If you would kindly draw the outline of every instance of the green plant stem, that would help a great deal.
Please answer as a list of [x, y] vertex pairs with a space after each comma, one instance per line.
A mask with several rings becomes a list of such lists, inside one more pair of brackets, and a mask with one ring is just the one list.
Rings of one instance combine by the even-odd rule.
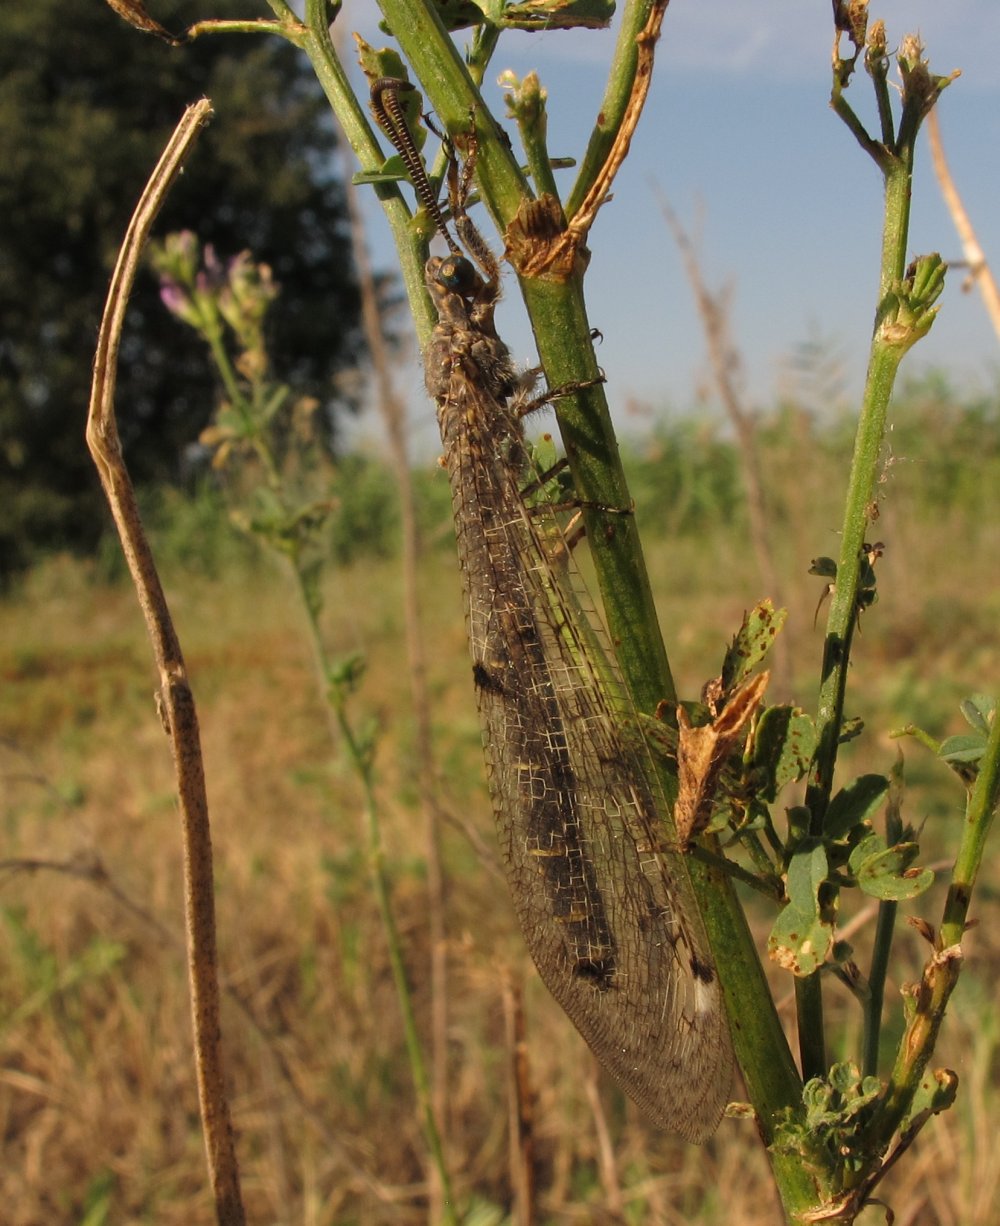
[[972, 893], [981, 863], [986, 842], [1000, 799], [1000, 700], [998, 700], [984, 754], [979, 764], [979, 770], [969, 798], [961, 841], [944, 910], [941, 929], [941, 942], [946, 947], [960, 942], [964, 931]]
[[[864, 1028], [862, 1051], [862, 1072], [864, 1076], [877, 1076], [882, 1015], [885, 989], [898, 904], [891, 900], [882, 900], [879, 904], [868, 982], [868, 994], [863, 1003]], [[892, 847], [903, 838], [904, 828], [900, 813], [903, 784], [902, 754], [893, 768], [889, 799], [886, 808], [886, 845]]]
[[[637, 711], [652, 713], [663, 698], [674, 703], [676, 693], [657, 619], [641, 548], [603, 386], [598, 385], [557, 401], [557, 417], [584, 513], [611, 639]], [[703, 913], [733, 1024], [734, 1041], [765, 1140], [770, 1141], [780, 1112], [800, 1104], [801, 1085], [746, 922], [730, 882], [715, 869], [693, 862], [687, 867]], [[411, 67], [450, 134], [468, 130], [470, 107], [475, 109], [479, 147], [476, 178], [484, 201], [502, 231], [531, 192], [509, 148], [498, 138], [477, 90], [434, 11], [415, 0], [381, 0], [381, 7]], [[598, 377], [580, 275], [564, 281], [522, 278], [520, 283], [548, 384], [553, 387]], [[776, 1156], [775, 1172], [789, 1209], [814, 1203], [815, 1190], [799, 1164]], [[676, 779], [664, 774], [663, 782], [671, 808], [676, 796]], [[634, 6], [646, 20], [654, 4]]]
[[[694, 888], [702, 890], [699, 899], [712, 947], [726, 955], [717, 960], [735, 1051], [756, 1117], [756, 1123], [765, 1147], [771, 1147], [777, 1125], [787, 1110], [797, 1108], [801, 1102], [802, 1086], [788, 1044], [773, 1006], [770, 991], [745, 918], [726, 875], [695, 862], [690, 865]], [[816, 1180], [798, 1155], [769, 1149], [768, 1156], [781, 1201], [789, 1221], [800, 1220], [801, 1214], [817, 1203]]]
[[873, 1133], [884, 1148], [905, 1119], [933, 1051], [948, 1001], [957, 981], [961, 966], [960, 949], [972, 896], [986, 843], [1000, 799], [1000, 714], [995, 712], [978, 774], [969, 796], [960, 845], [943, 911], [943, 917], [934, 953], [925, 968], [920, 986], [914, 997], [913, 1012], [900, 1045], [879, 1114], [873, 1124]]
[[250, 420], [249, 405], [243, 393], [224, 341], [224, 331], [217, 307], [212, 303], [202, 312], [201, 325], [201, 332], [208, 345], [214, 362], [221, 379], [228, 400], [246, 422]]
[[883, 900], [879, 904], [868, 983], [869, 993], [864, 1005], [864, 1029], [862, 1047], [862, 1072], [865, 1077], [877, 1075], [884, 991], [898, 906], [895, 901]]
[[[297, 20], [293, 19], [274, 21], [266, 19], [226, 20], [209, 19], [195, 23], [186, 30], [186, 38], [190, 41], [206, 35], [229, 34], [256, 34], [279, 35], [298, 45], [301, 28]], [[277, 7], [272, 2], [272, 8]]]
[[443, 1219], [446, 1226], [457, 1226], [452, 1189], [439, 1129], [434, 1115], [432, 1095], [402, 953], [402, 944], [393, 911], [374, 785], [371, 747], [356, 734], [347, 712], [348, 686], [336, 678], [336, 671], [327, 656], [310, 591], [310, 582], [294, 559], [293, 572], [306, 619], [318, 673], [344, 745], [362, 785], [370, 874], [389, 957], [394, 986], [401, 1012], [408, 1055], [425, 1142], [439, 1178], [443, 1199]]
[[[379, 0], [379, 6], [410, 66], [446, 131], [454, 138], [467, 133], [474, 121], [478, 146], [476, 178], [483, 200], [499, 230], [504, 232], [524, 199], [530, 196], [528, 184], [508, 144], [480, 95], [478, 87], [432, 5], [423, 0]], [[420, 335], [422, 345], [428, 339]]]
[[632, 93], [638, 58], [638, 37], [646, 27], [653, 10], [663, 4], [665, 0], [627, 0], [621, 16], [621, 21], [604, 94], [593, 129], [574, 184], [565, 206], [566, 216], [571, 219], [576, 213], [604, 165], [624, 118]]
[[[330, 37], [326, 0], [306, 0], [305, 15], [308, 31], [301, 42], [345, 136], [360, 165], [362, 173], [374, 174], [384, 165], [385, 157], [368, 121], [365, 111], [355, 96]], [[402, 276], [421, 346], [429, 337], [435, 321], [424, 282], [425, 253], [421, 245], [413, 240], [411, 213], [396, 184], [383, 182], [372, 185], [390, 225], [400, 262]]]
[[268, 486], [273, 490], [280, 491], [282, 483], [277, 463], [273, 454], [257, 427], [251, 404], [244, 393], [226, 345], [223, 324], [215, 301], [205, 304], [201, 314], [199, 330], [207, 344], [231, 406], [240, 416], [244, 429], [244, 436], [261, 462], [266, 474]]
[[[913, 152], [912, 144], [890, 159], [881, 145], [876, 159], [885, 177], [883, 236], [879, 281], [879, 307], [848, 484], [837, 573], [826, 630], [817, 713], [818, 743], [806, 795], [811, 835], [821, 836], [832, 791], [842, 726], [851, 647], [859, 613], [858, 594], [865, 536], [871, 516], [888, 408], [898, 368], [905, 349], [888, 341], [879, 326], [892, 290], [903, 276], [908, 229]], [[818, 974], [796, 981], [796, 1003], [803, 1080], [826, 1074], [822, 988]], [[863, 146], [871, 152], [870, 143], [858, 136]]]
[[[375, 174], [386, 161], [382, 150], [351, 87], [330, 36], [328, 0], [306, 0], [303, 26], [285, 0], [267, 0], [278, 20], [208, 21], [197, 23], [188, 30], [188, 37], [226, 33], [264, 33], [281, 35], [306, 53], [342, 130], [360, 165], [362, 173]], [[373, 185], [394, 235], [401, 264], [401, 271], [421, 344], [429, 337], [434, 322], [423, 278], [424, 254], [407, 237], [411, 223], [411, 214], [396, 184], [383, 182]]]
[[536, 73], [528, 74], [508, 97], [512, 112], [517, 123], [522, 146], [526, 157], [528, 173], [537, 195], [547, 194], [559, 200], [558, 190], [547, 144], [547, 119], [545, 95]]

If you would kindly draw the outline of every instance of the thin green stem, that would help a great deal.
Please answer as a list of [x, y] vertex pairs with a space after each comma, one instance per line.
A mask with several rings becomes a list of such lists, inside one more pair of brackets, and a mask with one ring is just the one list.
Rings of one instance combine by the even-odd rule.
[[981, 865], [984, 849], [1000, 799], [1000, 699], [994, 713], [985, 751], [969, 798], [962, 836], [942, 919], [941, 942], [946, 947], [960, 942], [964, 931], [973, 888]]
[[[821, 836], [832, 791], [841, 732], [852, 642], [859, 614], [858, 594], [866, 531], [870, 522], [889, 402], [904, 348], [888, 340], [880, 324], [891, 301], [892, 288], [902, 280], [908, 231], [910, 186], [912, 177], [912, 146], [905, 151], [906, 157], [889, 157], [888, 151], [857, 131], [857, 120], [835, 89], [835, 108], [868, 151], [874, 155], [885, 176], [883, 239], [879, 281], [879, 307], [847, 490], [837, 575], [827, 624], [817, 714], [818, 743], [805, 799], [810, 811], [810, 832]], [[826, 1073], [822, 990], [818, 975], [795, 983], [801, 1061], [804, 1079]]]
[[[305, 15], [308, 31], [301, 44], [310, 61], [344, 135], [359, 162], [362, 173], [374, 174], [384, 166], [385, 156], [368, 120], [366, 112], [354, 94], [330, 36], [326, 0], [306, 0]], [[400, 263], [403, 280], [421, 345], [429, 338], [434, 320], [424, 281], [424, 250], [412, 235], [411, 213], [397, 185], [381, 181], [372, 185], [391, 227]]]
[[500, 28], [492, 25], [483, 25], [476, 30], [466, 61], [469, 73], [476, 85], [481, 85], [487, 68], [499, 42]]
[[202, 312], [200, 327], [209, 349], [229, 401], [240, 414], [245, 423], [250, 421], [250, 406], [244, 394], [224, 341], [224, 331], [217, 307], [213, 301]]
[[887, 975], [898, 904], [889, 900], [882, 900], [879, 905], [868, 981], [869, 992], [864, 1009], [864, 1029], [862, 1045], [862, 1072], [865, 1077], [877, 1075], [885, 985]]
[[961, 946], [973, 890], [988, 836], [1000, 799], [1000, 717], [995, 712], [978, 774], [969, 796], [961, 841], [944, 907], [942, 922], [934, 953], [925, 967], [920, 985], [915, 993], [912, 1014], [900, 1043], [879, 1115], [873, 1123], [873, 1134], [884, 1148], [906, 1117], [932, 1054], [950, 996], [957, 982], [962, 963]]
[[338, 679], [336, 669], [328, 658], [318, 623], [315, 605], [310, 596], [310, 581], [295, 561], [293, 569], [307, 624], [318, 673], [323, 682], [326, 699], [332, 709], [340, 735], [362, 785], [369, 865], [373, 889], [387, 947], [394, 986], [401, 1013], [410, 1067], [425, 1140], [440, 1181], [443, 1198], [444, 1223], [448, 1226], [457, 1226], [453, 1195], [440, 1132], [434, 1114], [431, 1090], [402, 951], [402, 943], [394, 915], [374, 786], [372, 750], [370, 744], [357, 735], [348, 715], [347, 704], [350, 682]]
[[891, 149], [895, 141], [894, 122], [888, 78], [890, 60], [887, 55], [873, 50], [866, 54], [865, 63], [872, 80], [878, 111], [881, 135], [881, 142], [885, 149]]
[[545, 93], [535, 72], [530, 72], [507, 97], [510, 110], [517, 123], [522, 145], [525, 153], [529, 174], [537, 196], [547, 194], [559, 200], [557, 187], [547, 143], [547, 118]]
[[[868, 994], [863, 1003], [864, 1029], [862, 1051], [862, 1071], [865, 1076], [877, 1075], [884, 995], [898, 904], [891, 900], [882, 900], [879, 905], [872, 955], [868, 978]], [[886, 845], [893, 847], [903, 838], [904, 828], [900, 810], [903, 787], [902, 758], [900, 754], [893, 769], [889, 800], [886, 807]]]
[[299, 22], [290, 14], [288, 19], [275, 21], [264, 19], [230, 20], [209, 19], [195, 23], [186, 30], [186, 38], [190, 41], [206, 35], [231, 34], [261, 34], [282, 36], [297, 45], [301, 45], [300, 39], [302, 28]]
[[603, 166], [624, 120], [632, 94], [638, 61], [638, 38], [647, 25], [654, 9], [666, 4], [667, 0], [628, 0], [624, 8], [604, 94], [591, 135], [574, 184], [565, 206], [567, 218], [572, 218], [588, 194]]

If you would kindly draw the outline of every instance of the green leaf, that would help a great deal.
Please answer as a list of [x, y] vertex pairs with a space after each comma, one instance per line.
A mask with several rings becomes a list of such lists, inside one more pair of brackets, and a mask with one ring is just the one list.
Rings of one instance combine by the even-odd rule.
[[788, 869], [786, 890], [790, 905], [804, 912], [816, 909], [820, 886], [826, 880], [828, 873], [828, 864], [826, 851], [821, 841], [817, 839], [805, 839], [799, 846], [793, 855]]
[[983, 694], [975, 694], [964, 700], [960, 705], [961, 714], [971, 726], [985, 737], [988, 736], [996, 704], [995, 697]]
[[[396, 49], [385, 47], [378, 49], [369, 44], [359, 36], [355, 36], [358, 61], [369, 82], [385, 77], [405, 81], [409, 80], [406, 66]], [[415, 89], [402, 91], [400, 95], [400, 102], [406, 122], [418, 141], [422, 142], [427, 134], [419, 135], [416, 130], [422, 107], [421, 95]]]
[[811, 717], [797, 708], [789, 706], [776, 706], [765, 709], [759, 718], [754, 735], [751, 769], [759, 783], [758, 794], [765, 799], [773, 802], [783, 787], [803, 777], [808, 768], [817, 743], [815, 725]]
[[768, 938], [768, 953], [772, 960], [798, 977], [805, 977], [814, 973], [823, 965], [833, 941], [833, 925], [825, 922], [816, 911], [802, 911], [790, 904], [778, 916]]
[[744, 616], [743, 622], [726, 654], [721, 673], [723, 688], [727, 693], [746, 679], [763, 660], [784, 624], [787, 617], [787, 610], [775, 610], [769, 600], [764, 600]]
[[829, 806], [824, 823], [824, 833], [831, 839], [843, 838], [855, 826], [867, 820], [879, 805], [889, 786], [889, 781], [884, 775], [868, 774], [860, 777], [846, 788], [840, 790], [834, 797]]
[[952, 1070], [944, 1068], [925, 1072], [900, 1128], [900, 1133], [905, 1134], [915, 1126], [919, 1128], [930, 1115], [937, 1114], [952, 1107], [956, 1097], [958, 1086], [958, 1077]]
[[835, 560], [826, 556], [821, 556], [812, 560], [808, 573], [835, 580], [837, 572], [837, 564]]
[[939, 757], [946, 762], [964, 763], [979, 762], [985, 751], [986, 737], [975, 733], [948, 737], [941, 745], [938, 751]]
[[827, 912], [820, 900], [820, 892], [828, 876], [828, 859], [822, 839], [806, 838], [796, 849], [789, 864], [786, 879], [786, 891], [789, 903], [777, 918], [768, 939], [768, 955], [777, 963], [797, 976], [807, 976], [819, 969], [827, 959], [833, 944], [832, 907]]
[[933, 883], [934, 875], [930, 869], [910, 869], [919, 852], [919, 846], [913, 842], [901, 842], [888, 849], [880, 835], [875, 834], [865, 839], [854, 851], [850, 859], [850, 866], [855, 875], [859, 887], [868, 895], [884, 900], [899, 901], [915, 897], [924, 892]]

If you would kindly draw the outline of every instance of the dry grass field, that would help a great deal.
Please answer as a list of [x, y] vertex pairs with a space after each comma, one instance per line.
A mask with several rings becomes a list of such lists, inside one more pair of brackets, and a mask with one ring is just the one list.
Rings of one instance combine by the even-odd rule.
[[[85, 565], [58, 558], [41, 565], [0, 607], [0, 1035], [0, 1215], [7, 1225], [138, 1223], [191, 1226], [211, 1222], [193, 1076], [183, 946], [179, 839], [168, 747], [152, 701], [155, 681], [135, 599], [128, 586], [99, 583]], [[425, 1222], [427, 1166], [386, 950], [369, 885], [359, 787], [328, 727], [297, 610], [278, 566], [233, 564], [212, 581], [171, 564], [165, 576], [199, 705], [213, 824], [226, 1048], [249, 1221], [314, 1226]], [[522, 991], [534, 1110], [539, 1222], [775, 1224], [780, 1215], [751, 1123], [728, 1118], [704, 1149], [657, 1134], [598, 1072], [584, 1044], [535, 979], [496, 869], [454, 559], [441, 548], [427, 555], [421, 574], [447, 887], [448, 995], [448, 1159], [468, 1222], [509, 1221], [511, 1198], [508, 1146], [510, 998]], [[868, 729], [844, 757], [844, 771], [889, 770], [897, 750], [888, 733], [912, 720], [938, 736], [963, 730], [957, 704], [971, 691], [1000, 689], [997, 495], [960, 516], [927, 492], [928, 469], [900, 463], [880, 528], [887, 542], [877, 607], [865, 616], [855, 658], [852, 702]], [[996, 1220], [1000, 1175], [997, 1147], [1000, 944], [995, 851], [983, 876], [963, 979], [951, 1007], [935, 1063], [955, 1068], [962, 1082], [955, 1110], [931, 1123], [883, 1189], [900, 1226], [984, 1226]], [[363, 652], [368, 667], [352, 704], [357, 720], [376, 722], [378, 799], [395, 910], [421, 1028], [429, 1029], [425, 832], [419, 809], [397, 564], [362, 559], [327, 576], [324, 631], [333, 656]], [[681, 692], [692, 697], [715, 670], [743, 611], [762, 595], [741, 525], [723, 524], [668, 540], [654, 532], [647, 550]], [[788, 605], [796, 698], [807, 706], [814, 695], [821, 634], [812, 624], [821, 582], [805, 573], [812, 555], [836, 552], [836, 480], [777, 455], [769, 461], [784, 503], [774, 541]], [[924, 862], [946, 861], [962, 812], [962, 791], [922, 748], [906, 740], [909, 820], [927, 819]], [[902, 924], [886, 1005], [898, 1024], [898, 988], [924, 957], [917, 935]], [[830, 991], [845, 1057], [857, 1039], [856, 1011]], [[902, 909], [938, 918], [941, 889]], [[775, 993], [787, 1002], [791, 983], [775, 975]], [[866, 925], [851, 937], [864, 963]], [[763, 909], [756, 921], [763, 940], [771, 919]]]

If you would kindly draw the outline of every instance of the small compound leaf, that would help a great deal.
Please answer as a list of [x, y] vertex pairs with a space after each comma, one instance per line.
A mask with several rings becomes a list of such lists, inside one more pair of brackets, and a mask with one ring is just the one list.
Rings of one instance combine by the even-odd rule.
[[750, 765], [754, 778], [761, 781], [756, 791], [763, 798], [773, 803], [783, 787], [802, 778], [808, 769], [817, 741], [815, 725], [811, 717], [797, 708], [789, 706], [768, 707], [760, 716], [754, 734], [752, 759]]
[[818, 911], [819, 889], [828, 876], [828, 864], [826, 852], [822, 842], [817, 839], [806, 839], [796, 848], [788, 868], [786, 890], [790, 905], [803, 912]]
[[746, 679], [765, 657], [787, 618], [787, 611], [783, 609], [775, 610], [769, 600], [764, 600], [743, 616], [743, 622], [726, 654], [721, 673], [723, 692], [728, 693]]
[[867, 820], [880, 803], [889, 786], [889, 780], [882, 775], [868, 774], [860, 777], [847, 787], [839, 791], [833, 798], [827, 811], [824, 827], [826, 835], [832, 839], [843, 838], [855, 826]]
[[914, 898], [928, 889], [933, 882], [935, 876], [931, 870], [910, 867], [919, 853], [918, 844], [910, 842], [901, 842], [890, 848], [885, 848], [861, 859], [855, 869], [858, 886], [868, 895], [884, 900], [899, 901]]
[[964, 764], [980, 761], [985, 751], [986, 741], [985, 736], [973, 733], [948, 737], [941, 745], [938, 752], [944, 762]]
[[780, 966], [799, 977], [805, 977], [814, 973], [823, 965], [833, 941], [833, 925], [823, 921], [815, 910], [804, 912], [789, 904], [778, 916], [768, 938], [768, 951], [770, 958]]
[[856, 875], [861, 865], [867, 860], [884, 852], [887, 847], [884, 837], [877, 832], [872, 831], [861, 839], [851, 852], [848, 862], [848, 866], [852, 874]]
[[993, 715], [996, 705], [996, 700], [991, 696], [983, 694], [973, 694], [960, 704], [961, 713], [971, 727], [981, 733], [984, 737], [988, 736]]

